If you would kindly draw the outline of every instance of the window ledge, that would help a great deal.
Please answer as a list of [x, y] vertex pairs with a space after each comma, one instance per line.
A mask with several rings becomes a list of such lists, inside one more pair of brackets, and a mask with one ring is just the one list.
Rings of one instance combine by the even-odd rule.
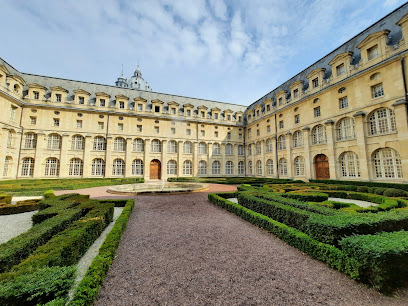
[[394, 134], [398, 134], [398, 131], [391, 131], [393, 132], [382, 133], [380, 134], [368, 135], [367, 138], [377, 137], [381, 136], [385, 136]]

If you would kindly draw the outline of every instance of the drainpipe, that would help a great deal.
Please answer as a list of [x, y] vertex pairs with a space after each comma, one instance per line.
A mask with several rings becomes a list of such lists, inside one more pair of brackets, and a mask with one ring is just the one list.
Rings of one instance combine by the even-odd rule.
[[405, 97], [404, 95], [405, 104], [405, 108], [407, 117], [408, 119], [408, 112], [407, 95], [407, 82], [405, 72], [405, 58], [402, 58], [401, 61], [402, 76], [404, 85], [404, 91]]
[[[107, 144], [109, 131], [109, 127], [110, 115], [108, 114], [107, 120], [106, 137], [106, 146]], [[106, 178], [106, 176], [108, 165], [106, 164], [107, 158], [107, 147], [105, 150], [105, 165], [104, 178]]]
[[274, 116], [275, 122], [275, 154], [276, 164], [275, 169], [276, 167], [277, 178], [279, 178], [279, 171], [278, 162], [279, 164], [278, 157], [278, 146], [277, 129], [277, 117], [276, 112]]
[[16, 180], [18, 177], [18, 173], [20, 165], [20, 160], [22, 145], [23, 138], [24, 132], [24, 128], [22, 126], [23, 106], [21, 109], [20, 119], [20, 123], [19, 124], [21, 129], [20, 144], [18, 152], [17, 165]]

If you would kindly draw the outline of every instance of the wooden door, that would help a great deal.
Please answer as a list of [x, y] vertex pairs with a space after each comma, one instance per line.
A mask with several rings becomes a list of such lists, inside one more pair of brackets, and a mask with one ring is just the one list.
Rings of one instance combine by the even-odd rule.
[[161, 165], [160, 161], [155, 159], [150, 162], [150, 179], [160, 179], [161, 177]]
[[320, 154], [315, 157], [315, 167], [316, 179], [328, 179], [330, 178], [329, 167], [329, 163], [328, 158], [327, 156], [323, 154]]

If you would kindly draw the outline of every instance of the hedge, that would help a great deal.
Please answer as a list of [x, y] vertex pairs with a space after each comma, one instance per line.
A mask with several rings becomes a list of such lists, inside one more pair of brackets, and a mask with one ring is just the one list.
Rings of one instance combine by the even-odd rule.
[[389, 183], [375, 182], [352, 181], [334, 180], [320, 180], [310, 179], [309, 182], [314, 183], [333, 184], [362, 186], [373, 187], [394, 188], [403, 190], [408, 191], [408, 184]]
[[201, 182], [206, 183], [229, 184], [267, 184], [265, 183], [274, 184], [282, 184], [298, 182], [299, 183], [305, 183], [302, 181], [294, 181], [290, 179], [263, 178], [249, 177], [191, 177], [176, 177], [166, 179], [170, 182]]
[[7, 271], [13, 266], [17, 264], [22, 260], [28, 257], [30, 253], [31, 253], [40, 246], [44, 244], [54, 236], [54, 235], [68, 227], [73, 221], [79, 219], [82, 215], [81, 210], [76, 209], [65, 210], [64, 213], [56, 216], [45, 221], [40, 224], [34, 225], [30, 230], [15, 237], [5, 243], [0, 245], [0, 273]]
[[66, 267], [45, 267], [34, 272], [20, 275], [15, 278], [14, 280], [0, 283], [0, 305], [34, 305], [47, 303], [47, 301], [55, 299], [60, 299], [67, 295], [69, 290], [74, 283], [76, 267], [74, 266], [70, 266]]
[[0, 203], [9, 204], [11, 203], [12, 197], [9, 195], [5, 193], [0, 193]]
[[346, 256], [342, 251], [335, 247], [327, 244], [322, 243], [314, 239], [302, 232], [254, 211], [232, 202], [224, 198], [226, 194], [222, 197], [217, 194], [209, 194], [208, 199], [216, 205], [222, 207], [257, 226], [262, 228], [270, 232], [290, 245], [295, 247], [314, 258], [326, 263], [331, 267], [349, 275], [354, 279], [360, 279], [360, 263], [354, 259]]
[[39, 201], [41, 200], [28, 200], [24, 201], [21, 201], [14, 205], [15, 204], [0, 204], [0, 215], [7, 215], [21, 213], [33, 211], [39, 209]]
[[127, 200], [123, 210], [112, 229], [107, 236], [99, 250], [99, 254], [95, 257], [86, 274], [75, 290], [73, 298], [69, 303], [69, 305], [92, 305], [98, 295], [99, 290], [110, 267], [114, 259], [117, 247], [118, 247], [122, 234], [126, 227], [129, 218], [134, 207], [134, 200]]
[[381, 291], [388, 293], [394, 288], [402, 286], [408, 279], [408, 232], [403, 231], [388, 233], [379, 233], [375, 235], [364, 235], [348, 237], [340, 241], [340, 246], [344, 253], [350, 257], [354, 258], [363, 264], [361, 270], [364, 276], [362, 281], [369, 282], [372, 286]]
[[355, 214], [342, 213], [330, 216], [326, 216], [314, 214], [307, 220], [304, 228], [306, 233], [312, 237], [322, 242], [330, 244], [337, 245], [342, 238], [353, 235], [360, 235], [375, 234], [382, 231], [389, 232], [404, 230], [408, 230], [408, 211], [403, 211], [393, 210], [392, 211], [373, 213]]

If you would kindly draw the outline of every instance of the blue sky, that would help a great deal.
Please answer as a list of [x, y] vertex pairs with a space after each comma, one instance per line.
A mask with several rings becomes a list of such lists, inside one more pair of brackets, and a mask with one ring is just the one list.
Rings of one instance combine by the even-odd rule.
[[123, 64], [125, 77], [131, 77], [139, 62], [144, 77], [154, 91], [239, 104], [248, 105], [313, 63], [405, 2], [397, 0], [303, 0], [249, 0], [245, 1], [229, 0], [67, 0], [0, 0], [2, 39], [0, 57], [22, 72], [114, 85]]

